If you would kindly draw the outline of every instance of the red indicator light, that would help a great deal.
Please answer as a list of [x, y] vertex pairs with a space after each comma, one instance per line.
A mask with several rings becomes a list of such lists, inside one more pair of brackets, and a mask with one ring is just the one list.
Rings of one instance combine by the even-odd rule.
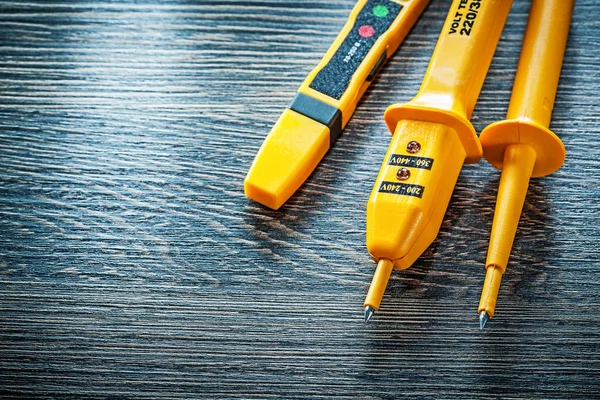
[[375, 31], [373, 27], [369, 25], [364, 25], [360, 27], [358, 32], [361, 37], [366, 38], [372, 37], [374, 35]]

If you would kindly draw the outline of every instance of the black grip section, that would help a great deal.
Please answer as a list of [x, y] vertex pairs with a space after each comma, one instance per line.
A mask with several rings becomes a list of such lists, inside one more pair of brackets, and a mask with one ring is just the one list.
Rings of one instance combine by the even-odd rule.
[[383, 66], [387, 58], [387, 51], [385, 51], [381, 56], [377, 62], [369, 73], [366, 79], [366, 81], [371, 82], [379, 72]]
[[342, 97], [348, 86], [352, 77], [378, 38], [389, 29], [401, 10], [402, 6], [388, 0], [369, 0], [357, 16], [354, 26], [328, 63], [317, 74], [311, 83], [310, 88], [338, 100]]
[[301, 93], [298, 93], [289, 108], [294, 111], [323, 124], [329, 127], [330, 133], [330, 147], [333, 145], [342, 132], [342, 116], [341, 111], [337, 108]]

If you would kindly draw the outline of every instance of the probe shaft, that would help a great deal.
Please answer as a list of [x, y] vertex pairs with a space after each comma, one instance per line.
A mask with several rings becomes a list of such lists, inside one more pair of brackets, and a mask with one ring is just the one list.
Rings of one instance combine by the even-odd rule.
[[574, 0], [533, 0], [506, 120], [495, 123], [487, 127], [480, 136], [484, 157], [491, 163], [502, 170], [486, 263], [486, 275], [478, 310], [482, 330], [489, 318], [493, 317], [502, 276], [505, 272], [528, 188], [530, 177], [544, 176], [557, 170], [562, 165], [565, 155], [564, 146], [558, 137], [548, 129], [550, 121], [564, 54]]

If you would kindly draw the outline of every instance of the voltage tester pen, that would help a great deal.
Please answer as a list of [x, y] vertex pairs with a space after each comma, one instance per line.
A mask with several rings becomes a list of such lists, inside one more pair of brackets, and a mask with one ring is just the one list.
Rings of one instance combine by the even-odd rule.
[[502, 170], [486, 262], [486, 274], [479, 306], [480, 326], [481, 330], [494, 313], [502, 276], [506, 269], [528, 187], [530, 177], [541, 177], [552, 173], [559, 169], [564, 161], [566, 153], [563, 143], [549, 128], [558, 83], [574, 4], [574, 0], [533, 0], [506, 119], [490, 125], [482, 132], [480, 139], [485, 159], [496, 167]]
[[463, 163], [475, 163], [482, 157], [482, 149], [474, 129], [469, 120], [482, 86], [511, 6], [511, 0], [454, 0], [452, 4], [420, 89], [415, 98], [408, 103], [391, 105], [385, 112], [385, 120], [393, 137], [367, 205], [367, 249], [378, 264], [364, 304], [366, 322], [370, 319], [379, 306], [389, 278], [393, 269], [407, 269], [420, 256], [436, 237]]
[[387, 59], [395, 52], [430, 0], [359, 0], [342, 30], [322, 60], [306, 79], [291, 104], [283, 113], [261, 146], [245, 179], [244, 188], [246, 196], [273, 209], [280, 208], [308, 177], [339, 136], [354, 112], [358, 102]]

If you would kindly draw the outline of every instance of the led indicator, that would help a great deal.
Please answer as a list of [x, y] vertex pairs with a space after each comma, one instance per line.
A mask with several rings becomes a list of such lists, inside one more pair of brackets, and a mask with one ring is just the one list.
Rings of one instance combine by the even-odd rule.
[[359, 28], [359, 35], [364, 38], [369, 38], [373, 36], [375, 32], [374, 28], [372, 26], [368, 25], [364, 25]]
[[386, 17], [389, 13], [389, 11], [387, 7], [383, 5], [378, 5], [374, 7], [372, 11], [375, 16], [381, 18]]

